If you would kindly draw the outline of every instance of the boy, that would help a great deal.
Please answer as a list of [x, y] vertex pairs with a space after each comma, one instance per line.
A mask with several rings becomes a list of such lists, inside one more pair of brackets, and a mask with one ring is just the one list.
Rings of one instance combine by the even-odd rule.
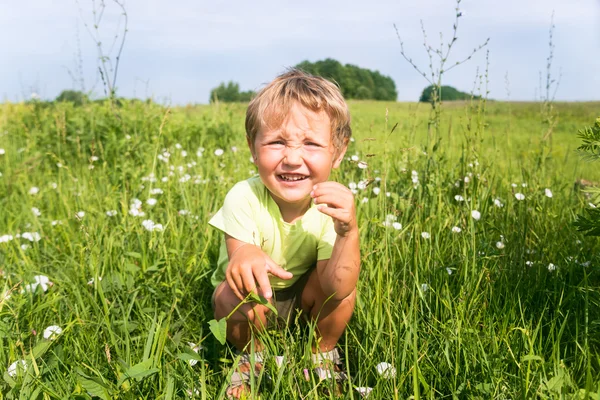
[[[259, 176], [237, 183], [226, 196], [223, 206], [211, 220], [211, 225], [224, 232], [217, 269], [210, 280], [214, 284], [213, 303], [215, 318], [219, 319], [227, 316], [252, 292], [262, 295], [278, 309], [278, 317], [292, 322], [297, 308], [304, 315], [316, 320], [318, 341], [313, 350], [313, 360], [320, 376], [332, 376], [332, 364], [339, 364], [339, 357], [335, 346], [350, 319], [354, 309], [357, 283], [360, 267], [359, 238], [353, 195], [350, 190], [339, 183], [328, 181], [331, 170], [339, 166], [344, 156], [351, 133], [348, 108], [338, 88], [329, 81], [293, 69], [279, 76], [259, 92], [248, 106], [246, 118], [246, 136]], [[263, 331], [272, 318], [266, 305], [246, 302], [227, 320], [227, 339], [242, 353], [248, 349], [252, 330]], [[238, 399], [248, 388], [250, 362], [245, 352], [232, 376], [227, 395]], [[256, 341], [255, 348], [259, 350], [263, 347]]]

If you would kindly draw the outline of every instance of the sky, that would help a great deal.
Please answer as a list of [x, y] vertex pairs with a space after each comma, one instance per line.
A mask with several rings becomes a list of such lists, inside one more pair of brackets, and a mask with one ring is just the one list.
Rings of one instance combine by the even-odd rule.
[[[457, 3], [453, 0], [342, 0], [267, 1], [219, 0], [125, 0], [124, 6], [127, 17], [127, 32], [116, 75], [117, 92], [119, 96], [146, 98], [172, 105], [208, 103], [210, 90], [222, 82], [237, 81], [242, 90], [257, 90], [287, 68], [305, 60], [316, 61], [328, 58], [374, 70], [391, 77], [396, 83], [399, 101], [416, 101], [428, 83], [401, 55], [400, 37], [407, 55], [424, 72], [429, 72], [429, 59], [424, 47], [422, 23], [430, 46], [435, 49], [452, 38]], [[486, 85], [491, 99], [533, 102], [546, 93], [547, 59], [551, 55], [550, 79], [555, 81], [550, 92], [557, 101], [583, 101], [600, 99], [600, 0], [461, 0], [456, 40], [447, 61], [450, 66], [462, 60], [489, 38], [489, 43], [469, 60], [444, 73], [443, 83], [467, 92]], [[123, 11], [114, 0], [106, 0], [102, 18], [94, 30], [94, 22], [101, 10], [102, 0], [21, 0], [0, 2], [0, 101], [23, 101], [35, 94], [46, 100], [54, 99], [63, 89], [90, 91], [95, 98], [104, 96], [104, 88], [98, 72], [99, 60], [98, 43], [102, 44], [103, 54], [112, 61], [113, 71], [125, 24]], [[551, 20], [555, 26], [552, 32], [553, 51], [549, 47]], [[434, 53], [434, 69], [440, 64]]]

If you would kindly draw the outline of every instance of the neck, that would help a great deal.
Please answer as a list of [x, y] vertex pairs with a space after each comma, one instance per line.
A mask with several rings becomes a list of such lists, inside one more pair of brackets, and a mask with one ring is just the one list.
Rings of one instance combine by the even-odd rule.
[[285, 203], [280, 199], [276, 198], [275, 196], [271, 195], [276, 204], [277, 204], [281, 214], [284, 221], [288, 223], [293, 223], [302, 217], [310, 207], [312, 199], [309, 196], [307, 199], [297, 203]]

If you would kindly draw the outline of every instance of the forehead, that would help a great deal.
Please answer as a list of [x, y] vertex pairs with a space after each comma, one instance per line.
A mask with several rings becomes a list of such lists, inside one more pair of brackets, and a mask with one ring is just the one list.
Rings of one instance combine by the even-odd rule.
[[327, 113], [323, 109], [314, 111], [296, 102], [286, 107], [282, 106], [270, 107], [264, 113], [261, 126], [260, 133], [264, 134], [285, 132], [292, 133], [291, 131], [300, 131], [309, 134], [331, 134], [331, 121]]

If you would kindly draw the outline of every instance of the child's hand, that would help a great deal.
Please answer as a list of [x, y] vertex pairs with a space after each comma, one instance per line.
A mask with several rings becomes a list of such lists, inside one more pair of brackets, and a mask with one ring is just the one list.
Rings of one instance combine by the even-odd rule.
[[272, 291], [268, 275], [269, 273], [282, 279], [289, 279], [293, 277], [293, 274], [285, 270], [278, 265], [258, 247], [254, 245], [238, 241], [230, 237], [228, 241], [232, 240], [240, 243], [231, 254], [229, 263], [226, 270], [226, 279], [230, 287], [238, 298], [243, 301], [249, 292], [257, 292], [267, 299], [272, 298]]
[[341, 184], [336, 182], [327, 181], [315, 185], [311, 194], [312, 199], [318, 206], [319, 211], [333, 218], [335, 231], [340, 236], [345, 237], [351, 232], [357, 229], [355, 206], [353, 194], [348, 188]]

